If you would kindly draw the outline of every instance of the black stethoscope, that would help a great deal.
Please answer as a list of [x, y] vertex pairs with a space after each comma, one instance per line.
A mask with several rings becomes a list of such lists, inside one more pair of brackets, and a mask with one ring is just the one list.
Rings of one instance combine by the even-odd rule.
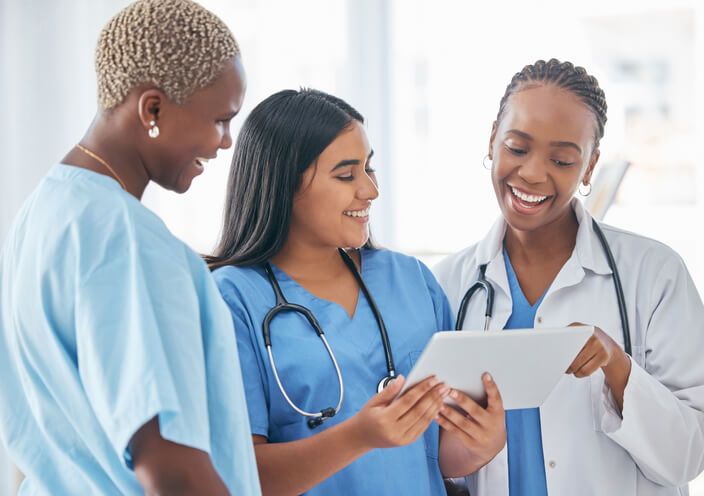
[[[602, 230], [596, 220], [592, 219], [593, 228], [601, 244], [611, 270], [617, 299], [623, 334], [624, 349], [627, 354], [631, 356], [631, 346], [629, 322], [627, 314], [624, 294], [616, 264], [608, 243]], [[484, 331], [488, 330], [493, 313], [494, 295], [494, 288], [488, 281], [485, 276], [486, 270], [488, 264], [484, 264], [479, 267], [479, 275], [477, 280], [467, 291], [461, 301], [457, 317], [455, 330], [461, 330], [463, 325], [469, 303], [473, 295], [479, 290], [484, 290], [486, 294], [486, 301]]]
[[[277, 384], [286, 401], [297, 413], [308, 418], [308, 426], [312, 429], [317, 427], [340, 411], [343, 402], [344, 392], [344, 385], [340, 369], [334, 354], [318, 321], [309, 309], [301, 305], [289, 303], [284, 296], [270, 264], [266, 263], [264, 267], [267, 276], [276, 296], [276, 304], [266, 315], [263, 321], [262, 328], [264, 342], [267, 349], [270, 364]], [[308, 412], [296, 406], [287, 394], [279, 377], [273, 356], [270, 329], [271, 322], [280, 312], [290, 312], [300, 314], [306, 319], [323, 343], [334, 366], [338, 379], [340, 391], [339, 399], [336, 407], [329, 407], [317, 412]], [[388, 375], [381, 379], [377, 387], [378, 392], [384, 389], [397, 376], [387, 331], [379, 309], [367, 288], [354, 262], [344, 249], [338, 249], [339, 253], [347, 267], [355, 278], [370, 306], [378, 327], [384, 350]]]

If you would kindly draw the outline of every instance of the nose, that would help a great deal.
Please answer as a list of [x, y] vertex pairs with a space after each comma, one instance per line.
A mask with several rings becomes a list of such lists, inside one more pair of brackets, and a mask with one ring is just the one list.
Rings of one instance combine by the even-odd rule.
[[229, 123], [228, 123], [224, 130], [224, 132], [219, 145], [220, 149], [229, 149], [232, 145], [233, 143], [232, 138], [230, 132]]
[[527, 184], [538, 184], [544, 182], [547, 177], [547, 168], [545, 160], [537, 154], [531, 154], [526, 157], [522, 165], [518, 169], [517, 173]]
[[370, 174], [364, 173], [362, 181], [357, 191], [357, 195], [360, 199], [369, 201], [374, 200], [379, 197], [379, 191], [377, 181], [375, 175], [372, 173]]

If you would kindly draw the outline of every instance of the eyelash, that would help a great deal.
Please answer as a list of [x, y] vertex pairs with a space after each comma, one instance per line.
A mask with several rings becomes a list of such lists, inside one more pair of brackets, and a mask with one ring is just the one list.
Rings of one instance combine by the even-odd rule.
[[[505, 145], [506, 149], [513, 154], [517, 156], [522, 156], [526, 154], [527, 152], [526, 150], [515, 148], [510, 147], [507, 145]], [[558, 160], [552, 160], [557, 166], [562, 167], [568, 167], [574, 164], [574, 162], [566, 162]]]
[[[337, 176], [338, 179], [344, 181], [350, 181], [354, 180], [354, 176], [351, 174], [348, 176]], [[364, 171], [368, 174], [372, 174], [376, 172], [376, 169], [369, 167], [367, 167]]]

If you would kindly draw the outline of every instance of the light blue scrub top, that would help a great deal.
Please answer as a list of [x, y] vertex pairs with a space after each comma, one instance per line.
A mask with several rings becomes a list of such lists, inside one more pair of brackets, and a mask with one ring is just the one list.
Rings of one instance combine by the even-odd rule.
[[55, 165], [22, 207], [7, 238], [0, 261], [0, 434], [13, 459], [26, 476], [20, 494], [103, 495], [144, 493], [128, 463], [127, 443], [144, 423], [158, 415], [163, 438], [208, 452], [218, 473], [233, 494], [256, 495], [260, 493], [231, 317], [203, 260], [170, 233], [161, 220], [107, 176], [71, 166]]
[[[547, 496], [547, 490], [539, 408], [510, 410], [506, 412], [507, 443], [509, 475], [509, 496]], [[535, 315], [543, 299], [544, 295], [533, 305], [528, 302], [521, 288], [508, 256], [504, 249], [504, 258], [513, 305], [511, 315], [504, 329], [534, 328]]]
[[[338, 361], [344, 381], [344, 401], [340, 412], [315, 430], [309, 429], [305, 418], [294, 411], [283, 397], [273, 376], [262, 335], [262, 323], [266, 314], [276, 304], [273, 290], [262, 268], [238, 268], [229, 266], [216, 270], [214, 276], [234, 318], [252, 430], [252, 434], [266, 436], [271, 443], [299, 440], [321, 432], [348, 419], [358, 412], [376, 392], [377, 383], [388, 374], [380, 334], [368, 302], [361, 292], [353, 319], [338, 304], [315, 297], [275, 266], [274, 273], [287, 300], [308, 307], [319, 321]], [[416, 259], [386, 250], [361, 250], [361, 274], [385, 321], [397, 371], [407, 376], [413, 364], [434, 332], [453, 329], [453, 320], [447, 299], [431, 272]], [[438, 425], [433, 422], [424, 435], [409, 446], [372, 450], [306, 493], [310, 495], [446, 495], [438, 463]], [[288, 395], [297, 407], [312, 412], [336, 406], [339, 396], [338, 377], [321, 340], [302, 316], [284, 313], [278, 315], [271, 323], [272, 350], [278, 371]]]

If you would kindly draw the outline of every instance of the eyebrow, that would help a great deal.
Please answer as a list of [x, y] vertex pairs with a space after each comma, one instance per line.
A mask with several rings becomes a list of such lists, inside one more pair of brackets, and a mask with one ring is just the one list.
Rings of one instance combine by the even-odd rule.
[[[572, 142], [566, 141], [554, 141], [550, 142], [550, 146], [559, 147], [564, 147], [573, 148], [581, 154], [582, 150], [578, 145]], [[533, 140], [532, 136], [524, 132], [515, 129], [511, 129], [507, 131], [506, 130], [506, 134], [514, 134], [529, 141]]]
[[[332, 172], [340, 168], [352, 165], [356, 165], [360, 164], [360, 161], [356, 159], [350, 159], [346, 160], [343, 160], [338, 163], [332, 168], [331, 172]], [[366, 160], [367, 162], [371, 159], [374, 154], [374, 150], [372, 149], [369, 154]]]

